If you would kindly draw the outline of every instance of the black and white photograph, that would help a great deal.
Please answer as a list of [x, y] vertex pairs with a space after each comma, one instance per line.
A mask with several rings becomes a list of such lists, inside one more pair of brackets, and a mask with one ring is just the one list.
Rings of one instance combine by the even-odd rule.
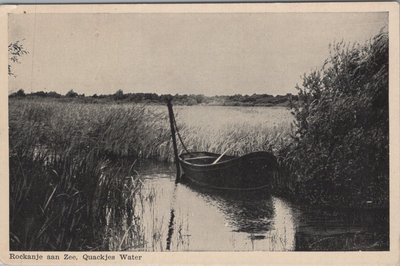
[[226, 11], [223, 4], [214, 10], [211, 3], [205, 13], [189, 6], [185, 12], [159, 4], [156, 9], [139, 8], [133, 12], [91, 12], [52, 12], [32, 6], [22, 6], [7, 16], [8, 50], [8, 129], [1, 137], [8, 139], [8, 240], [10, 252], [73, 251], [87, 252], [81, 262], [96, 261], [90, 252], [242, 252], [246, 252], [373, 251], [390, 252], [398, 239], [391, 239], [391, 194], [390, 147], [390, 91], [399, 89], [390, 87], [389, 71], [392, 63], [390, 56], [389, 11], [372, 11], [330, 12], [328, 7], [318, 11], [289, 12], [269, 11], [269, 4], [262, 4], [259, 10], [251, 7]]

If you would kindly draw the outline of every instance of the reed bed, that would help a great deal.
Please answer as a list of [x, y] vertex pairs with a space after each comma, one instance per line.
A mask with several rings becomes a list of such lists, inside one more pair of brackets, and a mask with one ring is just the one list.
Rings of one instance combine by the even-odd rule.
[[[115, 158], [128, 157], [136, 158], [156, 156], [151, 146], [157, 146], [158, 142], [167, 138], [168, 132], [163, 130], [163, 119], [155, 118], [143, 107], [133, 106], [120, 108], [116, 106], [97, 106], [71, 103], [61, 104], [53, 102], [25, 101], [10, 101], [9, 115], [10, 165], [10, 238], [11, 250], [100, 250], [123, 249], [129, 237], [136, 239], [140, 245], [140, 228], [133, 212], [135, 197], [140, 189], [139, 176], [134, 172], [133, 165], [121, 165], [121, 161]], [[127, 224], [117, 224], [126, 228], [119, 247], [110, 247], [107, 236], [109, 227], [116, 228], [116, 224], [125, 219]]]
[[256, 151], [265, 151], [276, 152], [288, 141], [290, 141], [290, 129], [284, 126], [275, 127], [271, 128], [267, 127], [257, 127], [251, 128], [245, 123], [241, 124], [234, 124], [230, 125], [223, 130], [215, 131], [211, 128], [192, 127], [188, 128], [183, 127], [182, 133], [184, 143], [186, 144], [188, 151], [208, 151], [218, 153], [222, 153], [226, 151], [229, 154], [239, 156]]
[[[140, 216], [144, 197], [141, 192], [142, 183], [140, 176], [135, 171], [135, 159], [154, 159], [165, 161], [173, 161], [169, 125], [166, 109], [162, 106], [148, 106], [138, 105], [65, 103], [50, 101], [11, 99], [9, 103], [10, 177], [10, 240], [11, 250], [115, 250], [140, 249], [146, 246], [146, 241], [154, 241], [144, 237]], [[191, 122], [193, 117], [185, 115], [185, 110], [177, 108], [177, 122], [184, 141], [190, 151], [198, 150], [220, 152], [230, 149], [228, 153], [238, 155], [257, 150], [269, 150], [274, 152], [290, 140], [290, 123], [272, 123], [267, 119], [258, 123], [249, 124], [248, 119], [224, 120], [230, 122], [221, 126], [218, 119], [214, 121], [207, 119], [208, 113], [202, 119], [211, 123]], [[179, 144], [179, 149], [183, 152], [183, 147]], [[262, 118], [263, 113], [257, 113]]]

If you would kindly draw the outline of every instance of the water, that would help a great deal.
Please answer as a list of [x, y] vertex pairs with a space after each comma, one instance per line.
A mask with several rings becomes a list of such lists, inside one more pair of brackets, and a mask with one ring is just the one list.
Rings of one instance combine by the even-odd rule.
[[204, 129], [221, 130], [225, 130], [232, 126], [244, 125], [248, 127], [260, 127], [264, 128], [285, 127], [289, 127], [294, 118], [289, 109], [285, 107], [251, 107], [229, 106], [206, 106], [196, 105], [194, 106], [175, 106], [174, 110], [176, 114], [176, 118], [178, 122], [183, 122], [188, 127], [192, 127]]
[[142, 192], [143, 199], [139, 210], [142, 221], [144, 241], [141, 250], [150, 251], [281, 251], [308, 250], [388, 250], [388, 214], [386, 210], [354, 211], [349, 212], [334, 210], [319, 210], [311, 207], [297, 206], [283, 199], [272, 195], [266, 191], [248, 192], [224, 192], [197, 187], [191, 184], [179, 183], [175, 185], [175, 170], [173, 164], [167, 164], [147, 162], [139, 165], [139, 171], [144, 178]]

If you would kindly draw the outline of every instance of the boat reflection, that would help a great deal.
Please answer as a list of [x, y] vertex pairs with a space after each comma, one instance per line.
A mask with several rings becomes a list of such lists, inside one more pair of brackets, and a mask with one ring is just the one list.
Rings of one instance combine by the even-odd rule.
[[202, 187], [187, 181], [182, 183], [205, 201], [217, 207], [219, 211], [223, 214], [228, 226], [231, 228], [232, 232], [243, 233], [247, 234], [247, 238], [251, 240], [254, 251], [254, 242], [264, 242], [261, 246], [268, 247], [267, 250], [294, 250], [295, 246], [295, 238], [296, 228], [294, 216], [291, 207], [284, 201], [271, 195], [268, 189], [252, 190], [219, 190]]
[[181, 182], [190, 189], [206, 202], [209, 202], [218, 207], [218, 208], [224, 215], [236, 232], [254, 233], [252, 234], [264, 233], [270, 230], [271, 224], [271, 219], [273, 216], [273, 202], [271, 196], [267, 189], [246, 191], [236, 190], [224, 190], [208, 189], [186, 181], [187, 182]]

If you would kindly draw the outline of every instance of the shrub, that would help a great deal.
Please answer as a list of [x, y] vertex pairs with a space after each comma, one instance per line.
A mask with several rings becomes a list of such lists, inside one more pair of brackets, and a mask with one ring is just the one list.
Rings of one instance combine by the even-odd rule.
[[359, 205], [365, 206], [380, 205], [387, 206], [388, 200], [388, 180], [389, 170], [388, 141], [389, 125], [388, 102], [388, 33], [381, 32], [364, 45], [356, 44], [350, 47], [342, 42], [332, 45], [330, 55], [322, 68], [304, 76], [302, 86], [297, 86], [299, 93], [299, 101], [294, 104], [293, 112], [297, 129], [292, 145], [289, 149], [284, 162], [289, 169], [296, 183], [296, 193], [313, 202], [334, 205], [346, 204], [346, 206]]

